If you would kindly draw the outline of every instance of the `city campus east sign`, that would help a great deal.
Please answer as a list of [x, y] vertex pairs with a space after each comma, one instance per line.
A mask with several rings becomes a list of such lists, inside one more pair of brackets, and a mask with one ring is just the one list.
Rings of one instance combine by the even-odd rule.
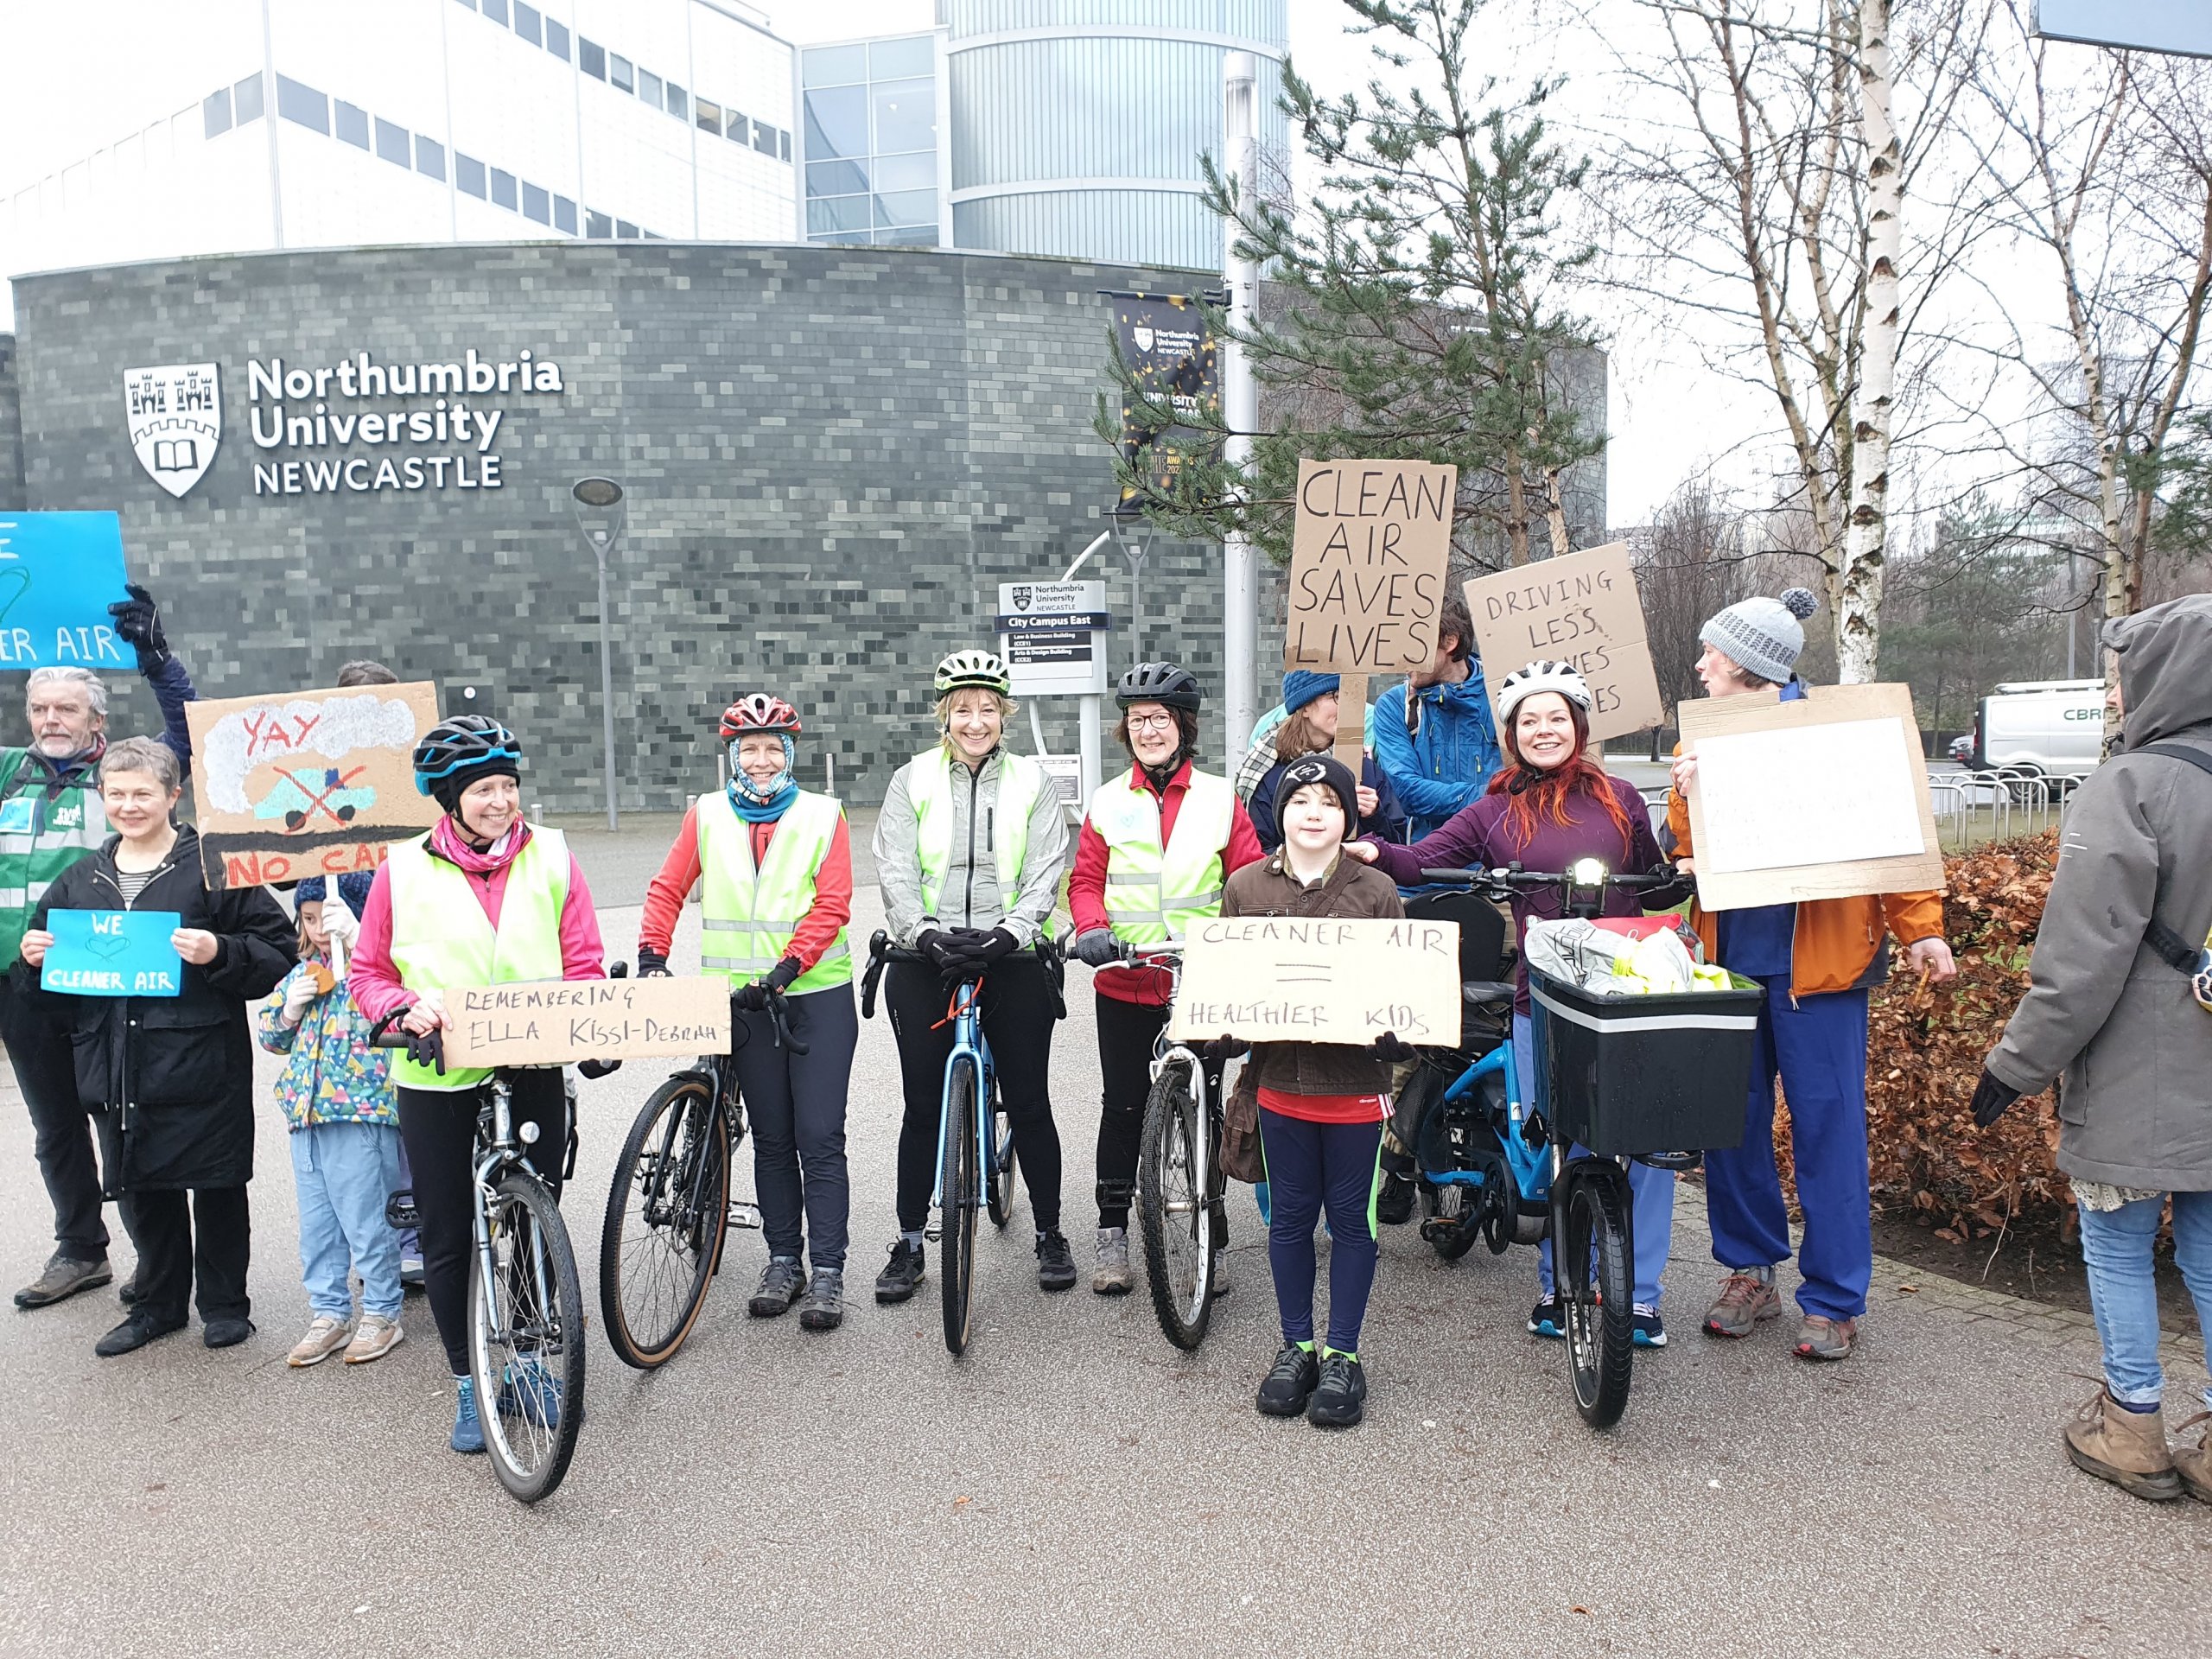
[[[245, 365], [256, 496], [501, 488], [501, 458], [495, 447], [504, 418], [517, 398], [566, 392], [559, 364], [523, 349], [513, 360], [486, 359], [471, 347], [458, 362], [388, 362], [364, 350], [330, 363], [306, 366], [276, 357], [249, 359]], [[135, 454], [156, 484], [180, 498], [207, 472], [224, 430], [218, 365], [207, 363], [129, 369], [124, 373], [126, 413]]]

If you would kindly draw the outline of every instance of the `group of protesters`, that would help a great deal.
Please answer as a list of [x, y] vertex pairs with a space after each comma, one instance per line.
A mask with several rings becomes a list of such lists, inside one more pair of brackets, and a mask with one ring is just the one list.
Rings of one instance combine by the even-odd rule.
[[[446, 815], [376, 874], [301, 885], [288, 911], [266, 887], [207, 887], [194, 830], [175, 813], [192, 756], [182, 709], [195, 694], [150, 596], [135, 587], [116, 620], [162, 711], [162, 737], [108, 740], [105, 686], [85, 670], [41, 668], [26, 683], [30, 745], [0, 755], [0, 1020], [54, 1213], [54, 1252], [16, 1305], [35, 1310], [112, 1282], [105, 1204], [112, 1201], [137, 1256], [101, 1356], [121, 1356], [185, 1327], [194, 1297], [210, 1349], [254, 1334], [246, 1286], [254, 1132], [252, 1040], [288, 1057], [278, 1090], [296, 1176], [308, 1326], [289, 1362], [369, 1363], [400, 1343], [404, 1281], [420, 1275], [457, 1380], [454, 1450], [482, 1449], [466, 1381], [467, 1153], [480, 1074], [447, 1068], [436, 988], [495, 978], [597, 977], [606, 969], [588, 887], [563, 839], [522, 816], [520, 739], [481, 716], [445, 721], [415, 751], [416, 779]], [[1341, 714], [1335, 677], [1296, 671], [1225, 776], [1200, 767], [1198, 682], [1172, 662], [1132, 668], [1116, 691], [1128, 769], [1103, 785], [1072, 840], [1040, 767], [1004, 747], [1012, 687], [993, 652], [956, 652], [934, 676], [935, 741], [893, 779], [874, 833], [889, 931], [931, 967], [895, 970], [887, 995], [905, 1077], [895, 1240], [874, 1294], [895, 1304], [921, 1283], [944, 1046], [940, 984], [984, 977], [984, 1014], [1033, 1214], [1040, 1288], [1071, 1289], [1077, 1275], [1060, 1219], [1060, 1147], [1049, 1099], [1050, 990], [1036, 949], [1066, 897], [1071, 956], [1093, 967], [1102, 1074], [1094, 1292], [1129, 1290], [1128, 1211], [1151, 1052], [1167, 1016], [1165, 976], [1126, 963], [1205, 914], [1393, 914], [1424, 867], [1603, 857], [1612, 868], [1694, 874], [1687, 798], [1698, 757], [1678, 752], [1662, 823], [1590, 741], [1590, 690], [1568, 662], [1532, 662], [1489, 684], [1463, 607], [1444, 604], [1433, 660], [1371, 708], [1357, 775], [1332, 757]], [[2124, 746], [2074, 799], [2024, 1001], [1974, 1096], [1981, 1124], [2059, 1079], [2060, 1165], [2074, 1179], [2107, 1383], [2065, 1434], [2075, 1463], [2145, 1497], [2212, 1496], [2207, 1451], [2170, 1448], [2163, 1425], [2152, 1247], [2169, 1207], [2181, 1272], [2212, 1317], [2212, 1029], [2175, 942], [2212, 934], [2212, 598], [2197, 596], [2107, 625], [2127, 713]], [[677, 916], [696, 883], [707, 931], [702, 967], [730, 979], [738, 1022], [775, 1020], [800, 1043], [754, 1042], [741, 1058], [770, 1261], [748, 1309], [828, 1332], [843, 1320], [845, 1097], [852, 1054], [851, 864], [842, 809], [795, 784], [799, 710], [765, 690], [721, 711], [729, 779], [696, 802], [647, 900], [639, 970], [666, 974]], [[1868, 996], [1891, 976], [1891, 943], [1931, 982], [1955, 972], [1936, 892], [1690, 913], [1707, 956], [1765, 988], [1740, 1144], [1703, 1160], [1718, 1287], [1700, 1323], [1710, 1337], [1741, 1340], [1783, 1312], [1778, 1269], [1797, 1263], [1796, 1357], [1834, 1363], [1858, 1346], [1872, 1268], [1866, 1112]], [[1268, 1246], [1284, 1343], [1257, 1395], [1260, 1410], [1337, 1427], [1359, 1420], [1366, 1391], [1357, 1342], [1382, 1224], [1409, 1218], [1412, 1160], [1388, 1134], [1392, 1072], [1412, 1052], [1388, 1036], [1371, 1051], [1262, 1043], [1253, 1054], [1271, 1198]], [[54, 910], [175, 912], [182, 995], [162, 998], [60, 995], [40, 984]], [[1796, 670], [1815, 596], [1799, 589], [1731, 605], [1707, 621], [1697, 671], [1708, 696], [1805, 695]], [[1677, 1179], [1639, 1164], [1633, 1173], [1637, 1343], [1667, 1344], [1662, 1301]], [[557, 1071], [515, 1097], [555, 1153], [569, 1127]], [[1787, 1097], [1802, 1236], [1795, 1249], [1773, 1143], [1777, 1082]], [[1331, 1236], [1329, 1331], [1314, 1335], [1315, 1225], [1325, 1212]], [[1564, 1333], [1548, 1255], [1528, 1329]], [[372, 1020], [405, 1033], [404, 1058], [370, 1046]], [[362, 661], [344, 683], [390, 682], [390, 670]]]

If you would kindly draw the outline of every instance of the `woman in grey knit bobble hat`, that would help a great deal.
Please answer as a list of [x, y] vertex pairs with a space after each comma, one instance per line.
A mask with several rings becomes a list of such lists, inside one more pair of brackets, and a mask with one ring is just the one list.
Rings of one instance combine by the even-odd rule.
[[1818, 608], [1818, 600], [1809, 589], [1792, 587], [1777, 599], [1758, 595], [1726, 607], [1707, 621], [1698, 635], [1706, 648], [1696, 666], [1708, 695], [1725, 695], [1715, 684], [1716, 677], [1724, 676], [1736, 682], [1735, 690], [1758, 690], [1790, 682], [1806, 640], [1802, 622]]

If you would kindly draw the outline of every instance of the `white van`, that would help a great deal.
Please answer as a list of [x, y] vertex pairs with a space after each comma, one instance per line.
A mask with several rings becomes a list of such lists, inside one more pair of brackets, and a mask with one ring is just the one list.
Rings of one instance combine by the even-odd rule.
[[2080, 778], [2094, 768], [2100, 759], [2103, 733], [2105, 686], [2101, 679], [2000, 683], [1978, 704], [1973, 763], [1979, 769], [2010, 768], [2020, 772]]

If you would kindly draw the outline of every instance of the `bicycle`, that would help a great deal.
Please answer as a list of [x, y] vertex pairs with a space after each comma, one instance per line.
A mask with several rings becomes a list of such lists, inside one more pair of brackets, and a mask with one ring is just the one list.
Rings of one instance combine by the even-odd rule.
[[[982, 970], [968, 971], [951, 986], [946, 1017], [954, 1028], [953, 1046], [945, 1063], [937, 1160], [938, 1179], [931, 1203], [940, 1211], [940, 1284], [944, 1332], [947, 1351], [956, 1357], [964, 1354], [971, 1335], [974, 1246], [976, 1212], [982, 1210], [1001, 1232], [1011, 1219], [1015, 1164], [1011, 1123], [1001, 1100], [978, 1007]], [[870, 939], [870, 961], [862, 982], [861, 1016], [873, 1019], [878, 987], [887, 965], [899, 963], [938, 971], [925, 953], [892, 945], [887, 933], [879, 929]], [[1039, 936], [1034, 950], [1057, 982], [1059, 959], [1048, 938]]]
[[[728, 1228], [760, 1229], [758, 1205], [732, 1196], [736, 1156], [747, 1130], [734, 1052], [701, 1056], [695, 1065], [674, 1073], [650, 1096], [633, 1121], [615, 1163], [600, 1242], [600, 1300], [611, 1347], [622, 1362], [638, 1370], [654, 1370], [675, 1357], [696, 1325], [719, 1268]], [[774, 1042], [802, 1056], [810, 1051], [791, 1034], [785, 995], [772, 992], [767, 1007]]]
[[[575, 1254], [556, 1198], [524, 1158], [539, 1137], [536, 1123], [512, 1122], [512, 1068], [497, 1068], [480, 1093], [474, 1166], [471, 1272], [468, 1300], [470, 1372], [490, 1459], [500, 1484], [520, 1502], [533, 1505], [557, 1490], [571, 1462], [584, 1409], [586, 1319]], [[388, 1014], [371, 1029], [371, 1043], [378, 1047], [405, 1048], [407, 1033], [391, 1027], [404, 1007]], [[572, 1173], [576, 1143], [573, 1109], [562, 1179]]]

